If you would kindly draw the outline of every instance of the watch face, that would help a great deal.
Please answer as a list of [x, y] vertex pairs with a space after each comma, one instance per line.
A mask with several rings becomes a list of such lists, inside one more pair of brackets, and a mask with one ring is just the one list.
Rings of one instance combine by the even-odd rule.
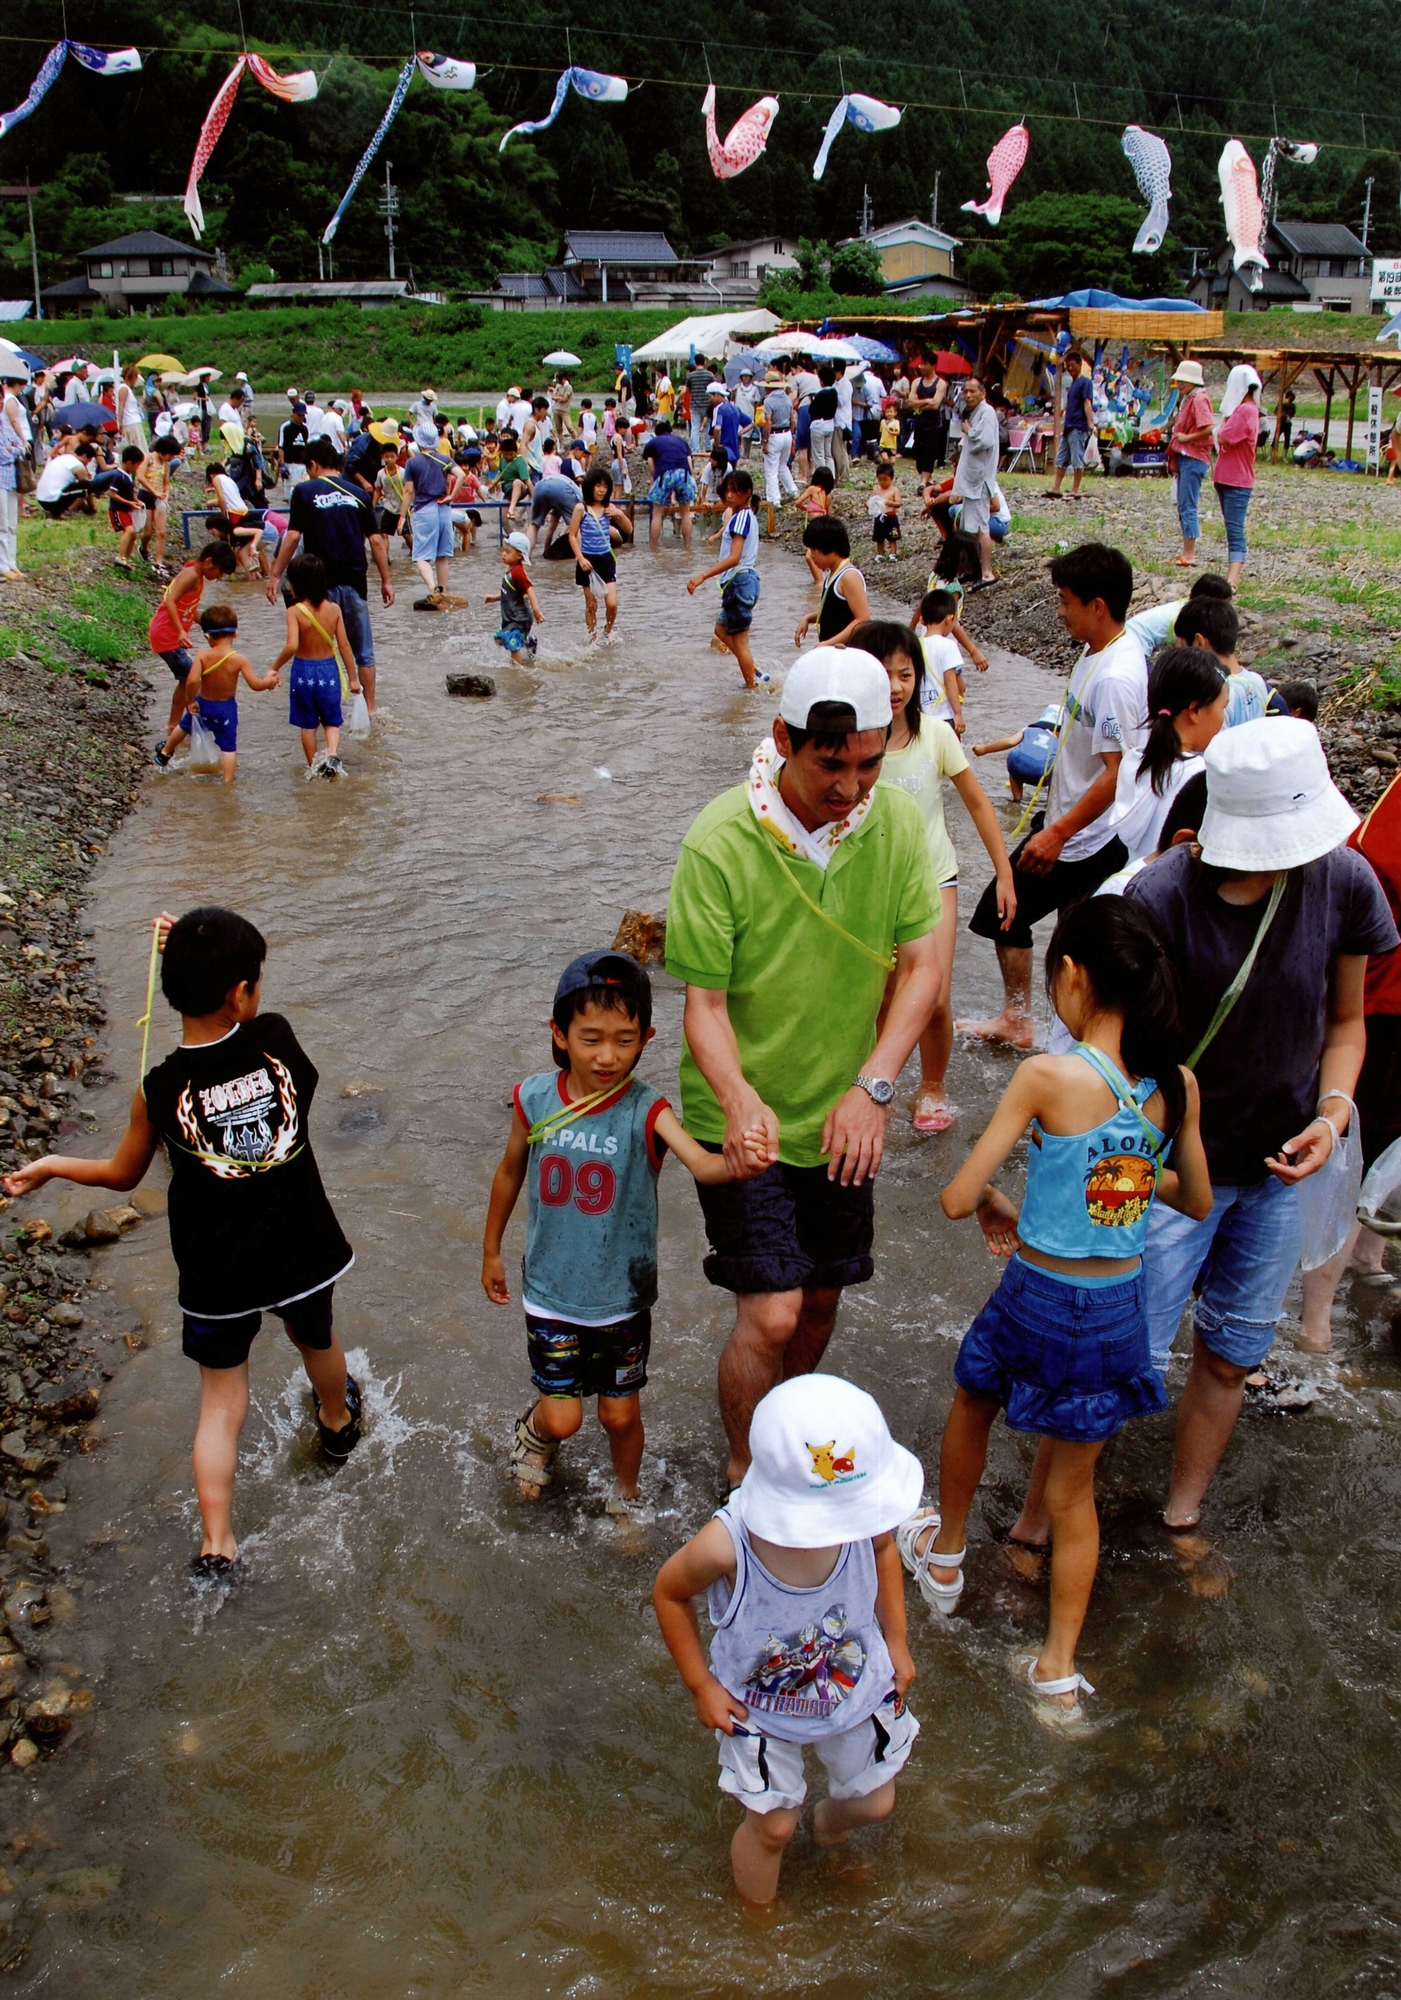
[[876, 1105], [886, 1106], [893, 1100], [895, 1093], [894, 1085], [890, 1082], [882, 1079], [873, 1079], [862, 1084]]

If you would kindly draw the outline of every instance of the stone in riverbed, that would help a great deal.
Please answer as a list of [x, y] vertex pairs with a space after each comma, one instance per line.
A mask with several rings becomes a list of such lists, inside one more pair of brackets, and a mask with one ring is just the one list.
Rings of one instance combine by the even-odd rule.
[[12, 1746], [9, 1753], [11, 1764], [22, 1770], [28, 1768], [37, 1760], [40, 1753], [32, 1739], [22, 1735]]
[[83, 1240], [89, 1244], [104, 1245], [117, 1241], [121, 1233], [120, 1226], [111, 1221], [108, 1213], [94, 1210], [89, 1213], [81, 1226]]
[[84, 1325], [84, 1316], [80, 1307], [71, 1302], [63, 1302], [49, 1309], [48, 1316], [52, 1324], [62, 1327], [75, 1328]]
[[455, 673], [446, 675], [446, 692], [452, 696], [484, 698], [495, 696], [497, 690], [495, 680], [490, 676], [468, 673]]
[[613, 950], [629, 954], [643, 964], [663, 964], [665, 960], [666, 916], [631, 909], [625, 911], [612, 945]]
[[40, 1415], [66, 1422], [84, 1420], [95, 1415], [99, 1404], [100, 1386], [84, 1374], [73, 1374], [56, 1383], [43, 1383], [36, 1393], [33, 1401]]

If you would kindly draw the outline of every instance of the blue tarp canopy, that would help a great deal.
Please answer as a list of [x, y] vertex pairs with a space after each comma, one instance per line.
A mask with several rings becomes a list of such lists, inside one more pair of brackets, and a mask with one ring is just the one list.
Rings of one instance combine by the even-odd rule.
[[1207, 310], [1193, 301], [1177, 298], [1131, 299], [1097, 288], [1085, 288], [1057, 297], [1043, 298], [1025, 302], [1028, 306], [1044, 309], [1087, 309], [1156, 312], [1181, 312], [1187, 314], [1200, 314]]

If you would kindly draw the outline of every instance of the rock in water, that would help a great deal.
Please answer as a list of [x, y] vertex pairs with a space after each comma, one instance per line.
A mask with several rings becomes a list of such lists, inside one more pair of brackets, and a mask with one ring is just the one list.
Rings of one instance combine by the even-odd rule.
[[446, 675], [446, 691], [451, 696], [474, 697], [482, 698], [494, 696], [496, 692], [496, 684], [493, 678], [485, 675], [460, 673]]
[[611, 949], [629, 954], [642, 964], [665, 964], [666, 916], [631, 909], [625, 911]]

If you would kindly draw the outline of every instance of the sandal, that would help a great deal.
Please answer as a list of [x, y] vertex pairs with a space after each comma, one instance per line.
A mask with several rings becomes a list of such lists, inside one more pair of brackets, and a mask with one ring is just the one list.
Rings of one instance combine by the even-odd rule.
[[1056, 1698], [1062, 1695], [1094, 1695], [1095, 1689], [1080, 1672], [1050, 1680], [1037, 1680], [1035, 1672], [1038, 1655], [1026, 1656], [1026, 1680], [1034, 1695], [1034, 1713], [1045, 1726], [1064, 1729], [1073, 1733], [1087, 1733], [1088, 1723], [1077, 1699], [1067, 1706]]
[[[945, 1617], [951, 1616], [963, 1592], [964, 1582], [961, 1566], [966, 1554], [966, 1547], [955, 1553], [934, 1555], [933, 1548], [942, 1521], [937, 1510], [930, 1508], [914, 1514], [898, 1525], [895, 1531], [895, 1541], [903, 1565], [914, 1578], [921, 1595], [929, 1606]], [[952, 1568], [957, 1572], [955, 1581], [942, 1583], [928, 1573], [932, 1563], [943, 1569]], [[929, 1536], [923, 1552], [916, 1550], [916, 1541], [925, 1532]]]
[[206, 1553], [191, 1559], [189, 1572], [193, 1583], [233, 1583], [242, 1573], [242, 1560], [240, 1556], [228, 1557], [220, 1554]]
[[346, 1460], [361, 1440], [362, 1397], [360, 1387], [354, 1377], [348, 1374], [344, 1398], [350, 1421], [339, 1430], [332, 1430], [322, 1422], [319, 1399], [313, 1396], [320, 1446], [327, 1459], [338, 1461]]
[[932, 1092], [924, 1092], [917, 1098], [912, 1115], [913, 1130], [923, 1133], [941, 1133], [950, 1129], [958, 1115], [956, 1108], [935, 1097]]
[[514, 1439], [509, 1456], [510, 1471], [520, 1485], [542, 1493], [554, 1480], [554, 1464], [558, 1451], [558, 1441], [544, 1438], [535, 1428], [532, 1422], [533, 1409], [517, 1420], [514, 1429]]

